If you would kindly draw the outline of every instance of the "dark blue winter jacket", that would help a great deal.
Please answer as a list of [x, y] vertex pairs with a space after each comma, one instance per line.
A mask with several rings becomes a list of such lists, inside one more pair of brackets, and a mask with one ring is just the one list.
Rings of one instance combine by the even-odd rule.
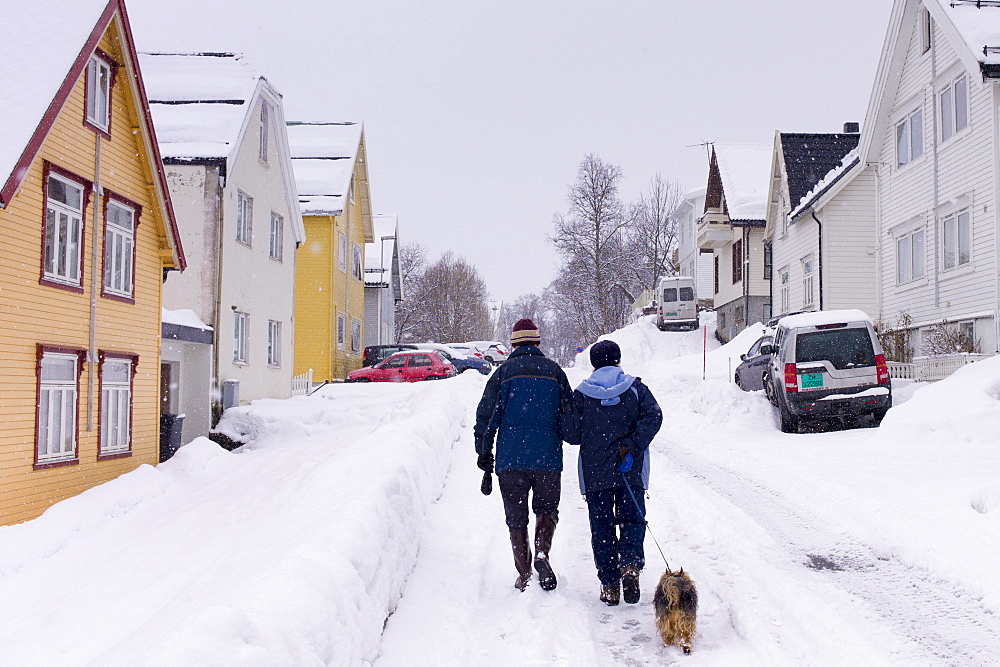
[[474, 434], [477, 454], [491, 450], [496, 439], [495, 468], [497, 472], [513, 469], [528, 469], [554, 471], [562, 471], [562, 441], [559, 434], [559, 415], [561, 408], [568, 406], [572, 399], [572, 391], [565, 373], [555, 362], [545, 357], [536, 346], [522, 345], [515, 348], [507, 359], [489, 379], [478, 407]]
[[625, 475], [629, 485], [648, 488], [649, 470], [648, 447], [662, 424], [661, 409], [650, 391], [639, 379], [626, 375], [618, 366], [607, 366], [597, 370], [574, 391], [572, 427], [564, 430], [564, 436], [569, 444], [580, 444], [579, 469], [581, 492], [585, 493], [625, 486], [622, 475], [618, 468], [619, 450], [621, 445], [627, 445], [633, 456], [633, 466]]

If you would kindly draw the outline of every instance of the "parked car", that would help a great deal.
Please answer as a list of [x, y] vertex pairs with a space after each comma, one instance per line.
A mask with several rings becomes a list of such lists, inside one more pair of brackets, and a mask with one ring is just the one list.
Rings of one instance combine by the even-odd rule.
[[501, 343], [496, 341], [471, 341], [464, 344], [471, 346], [485, 359], [492, 364], [498, 365], [507, 359], [509, 352], [505, 346]]
[[660, 278], [657, 288], [657, 310], [656, 325], [662, 331], [672, 328], [694, 330], [699, 327], [697, 298], [694, 278], [685, 276]]
[[778, 321], [772, 345], [762, 343], [758, 351], [761, 355], [770, 352], [764, 384], [766, 395], [779, 411], [781, 430], [785, 432], [797, 432], [800, 421], [812, 417], [837, 417], [854, 426], [869, 416], [876, 425], [880, 424], [892, 402], [889, 372], [883, 351], [870, 318], [861, 310], [840, 310], [805, 313], [785, 317]]
[[457, 372], [455, 366], [431, 350], [406, 350], [394, 354], [376, 365], [352, 371], [347, 376], [347, 382], [412, 382], [445, 378], [455, 376]]
[[746, 353], [741, 355], [742, 363], [735, 369], [734, 380], [737, 386], [745, 391], [763, 390], [764, 386], [764, 380], [772, 351], [773, 335], [767, 334], [757, 339]]
[[474, 356], [481, 359], [484, 359], [483, 355], [476, 347], [471, 344], [465, 343], [449, 343], [448, 347], [468, 356]]
[[417, 345], [405, 344], [393, 344], [391, 345], [379, 345], [369, 346], [364, 349], [363, 366], [367, 367], [373, 366], [399, 351], [417, 349]]
[[435, 351], [445, 359], [451, 362], [455, 367], [459, 374], [467, 370], [475, 370], [485, 375], [489, 374], [492, 369], [491, 364], [481, 357], [473, 354], [468, 354], [451, 346], [435, 343], [423, 343], [416, 346], [420, 349], [430, 349]]

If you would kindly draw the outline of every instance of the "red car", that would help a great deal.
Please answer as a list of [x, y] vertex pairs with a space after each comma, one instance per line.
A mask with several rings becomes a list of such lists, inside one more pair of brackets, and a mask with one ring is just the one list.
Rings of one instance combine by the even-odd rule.
[[457, 374], [455, 367], [449, 362], [441, 358], [436, 352], [428, 350], [414, 350], [396, 353], [374, 366], [360, 369], [350, 372], [347, 377], [347, 382], [413, 382], [451, 377]]

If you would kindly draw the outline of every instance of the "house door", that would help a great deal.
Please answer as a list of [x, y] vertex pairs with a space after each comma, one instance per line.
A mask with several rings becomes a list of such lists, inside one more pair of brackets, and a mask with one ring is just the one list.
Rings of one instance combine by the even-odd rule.
[[176, 412], [177, 400], [177, 373], [176, 364], [169, 362], [162, 362], [161, 367], [160, 390], [160, 414], [172, 414]]

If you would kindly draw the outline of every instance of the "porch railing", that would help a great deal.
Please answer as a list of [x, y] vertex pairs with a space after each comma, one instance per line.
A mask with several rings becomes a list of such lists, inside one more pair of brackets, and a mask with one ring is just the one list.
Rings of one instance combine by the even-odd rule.
[[992, 355], [983, 354], [961, 353], [962, 354], [943, 355], [923, 357], [914, 357], [912, 363], [888, 362], [890, 377], [898, 379], [910, 379], [920, 381], [932, 381], [944, 379], [965, 365], [988, 358]]
[[292, 395], [294, 396], [307, 395], [312, 388], [313, 378], [313, 370], [309, 368], [308, 372], [292, 377]]

